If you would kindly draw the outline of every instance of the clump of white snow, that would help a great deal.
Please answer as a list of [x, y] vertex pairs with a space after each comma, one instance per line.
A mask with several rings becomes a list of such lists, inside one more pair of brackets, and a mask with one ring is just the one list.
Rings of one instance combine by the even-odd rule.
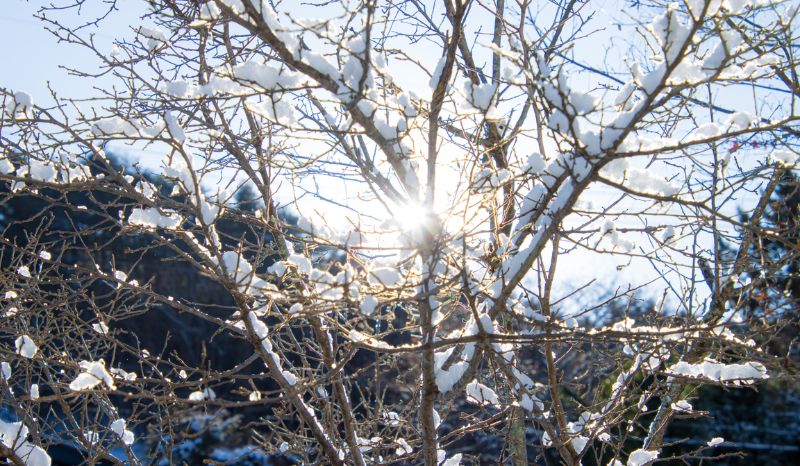
[[437, 451], [437, 459], [439, 466], [460, 466], [463, 454], [459, 453], [454, 455], [449, 458], [446, 458], [446, 451], [441, 449]]
[[161, 47], [167, 43], [168, 39], [166, 35], [163, 31], [159, 29], [140, 26], [138, 32], [144, 39], [147, 39], [145, 43], [146, 46], [149, 51], [153, 51]]
[[798, 155], [791, 151], [783, 149], [778, 149], [773, 151], [770, 155], [770, 160], [782, 166], [787, 167], [793, 166], [797, 164], [798, 160]]
[[15, 346], [17, 354], [23, 357], [28, 358], [33, 358], [38, 351], [38, 347], [31, 338], [27, 335], [22, 335], [15, 340]]
[[106, 369], [104, 359], [96, 361], [81, 361], [79, 365], [83, 371], [70, 383], [69, 388], [74, 391], [82, 391], [92, 389], [103, 382], [109, 389], [116, 389], [112, 376]]
[[177, 117], [175, 116], [174, 112], [168, 111], [164, 116], [168, 131], [172, 138], [179, 144], [183, 144], [186, 140], [186, 136], [185, 132], [183, 128], [178, 121]]
[[298, 379], [296, 375], [287, 370], [282, 370], [281, 372], [288, 385], [293, 386], [297, 384]]
[[128, 372], [120, 368], [111, 368], [110, 373], [117, 378], [122, 379], [126, 381], [133, 381], [137, 379], [137, 374], [132, 372]]
[[480, 383], [475, 380], [466, 385], [467, 401], [481, 405], [499, 406], [499, 398], [495, 391], [489, 387]]
[[14, 113], [25, 113], [32, 109], [34, 104], [33, 99], [31, 95], [22, 91], [18, 91], [13, 94], [14, 102]]
[[444, 67], [446, 63], [446, 55], [443, 55], [439, 60], [436, 65], [429, 81], [429, 86], [432, 90], [436, 88], [441, 77]]
[[468, 368], [468, 362], [461, 361], [454, 363], [446, 370], [441, 367], [449, 354], [449, 352], [445, 352], [445, 354], [441, 356], [437, 353], [436, 358], [441, 358], [442, 360], [441, 364], [437, 364], [436, 379], [436, 383], [438, 388], [441, 393], [446, 393], [450, 391], [461, 378]]
[[727, 124], [733, 129], [745, 129], [755, 124], [759, 121], [757, 117], [747, 112], [734, 112], [727, 120]]
[[397, 443], [399, 446], [396, 451], [397, 456], [398, 455], [405, 455], [410, 454], [413, 452], [413, 448], [408, 444], [406, 440], [402, 438], [398, 438]]
[[760, 363], [754, 362], [727, 364], [720, 363], [710, 359], [708, 359], [702, 363], [694, 364], [682, 361], [671, 366], [668, 370], [670, 373], [682, 376], [721, 382], [751, 382], [758, 379], [765, 379], [769, 378], [766, 368]]
[[123, 419], [117, 419], [110, 424], [110, 428], [122, 441], [126, 445], [132, 445], [134, 441], [134, 435], [132, 431], [126, 429], [126, 421]]
[[643, 449], [639, 449], [632, 452], [628, 457], [627, 466], [643, 466], [648, 464], [658, 458], [659, 452], [650, 450]]
[[683, 412], [690, 412], [693, 410], [693, 406], [687, 401], [685, 400], [681, 400], [676, 403], [671, 403], [671, 407], [674, 411]]
[[0, 174], [8, 174], [12, 173], [15, 169], [14, 165], [7, 158], [3, 157], [4, 158], [0, 158]]
[[28, 164], [20, 167], [16, 172], [16, 176], [21, 178], [28, 177], [32, 179], [44, 182], [54, 182], [57, 178], [58, 173], [52, 162], [44, 162], [33, 159], [29, 159]]
[[21, 422], [7, 422], [0, 420], [0, 444], [9, 449], [13, 449], [14, 454], [25, 461], [26, 466], [50, 466], [51, 459], [44, 449], [31, 443], [27, 439], [29, 432], [28, 427]]
[[371, 285], [376, 285], [380, 284], [386, 287], [394, 287], [400, 285], [403, 281], [403, 275], [396, 269], [386, 267], [371, 269], [368, 280]]
[[636, 168], [627, 170], [626, 178], [627, 178], [625, 185], [632, 189], [644, 193], [669, 196], [675, 195], [679, 191], [679, 187], [674, 185], [666, 180], [662, 177], [653, 174], [649, 170], [635, 169]]
[[104, 335], [108, 334], [109, 328], [105, 322], [100, 321], [100, 322], [92, 324], [92, 327], [94, 331], [100, 334]]
[[129, 137], [135, 137], [139, 135], [138, 129], [131, 123], [119, 117], [111, 117], [96, 121], [91, 129], [93, 134], [99, 137], [121, 135]]
[[173, 212], [167, 214], [163, 214], [156, 208], [143, 208], [145, 209], [135, 208], [131, 213], [128, 219], [128, 223], [132, 225], [153, 228], [175, 229], [181, 224], [181, 220], [177, 214]]
[[372, 314], [375, 310], [379, 304], [377, 299], [372, 295], [365, 295], [360, 304], [359, 309], [361, 313], [368, 316]]
[[216, 399], [216, 394], [212, 388], [208, 387], [203, 390], [195, 391], [189, 394], [188, 400], [198, 402], [206, 400], [212, 401]]
[[497, 84], [490, 83], [474, 85], [467, 81], [465, 84], [465, 90], [470, 104], [475, 108], [484, 112], [488, 111], [492, 105], [493, 100], [497, 89]]

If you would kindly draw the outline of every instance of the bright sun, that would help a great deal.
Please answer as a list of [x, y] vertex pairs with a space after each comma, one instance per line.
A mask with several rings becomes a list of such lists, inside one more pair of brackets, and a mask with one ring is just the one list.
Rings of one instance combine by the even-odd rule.
[[398, 205], [393, 208], [392, 217], [393, 221], [400, 230], [408, 232], [420, 231], [425, 228], [427, 224], [431, 221], [431, 214], [427, 206], [421, 203], [413, 202]]
[[420, 202], [411, 202], [391, 206], [392, 217], [390, 222], [397, 231], [405, 243], [409, 242], [416, 245], [421, 241], [436, 235], [440, 224], [439, 216], [427, 206]]

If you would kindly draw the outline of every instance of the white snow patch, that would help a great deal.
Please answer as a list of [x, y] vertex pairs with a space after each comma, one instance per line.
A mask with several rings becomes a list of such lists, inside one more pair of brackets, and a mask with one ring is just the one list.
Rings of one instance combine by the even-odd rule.
[[465, 84], [465, 89], [470, 104], [477, 109], [486, 112], [490, 109], [495, 94], [497, 90], [497, 84], [491, 83], [473, 85], [468, 80]]
[[111, 368], [110, 371], [111, 374], [116, 377], [122, 379], [126, 381], [133, 381], [137, 379], [137, 374], [132, 372], [128, 372], [120, 368]]
[[6, 158], [2, 158], [1, 160], [0, 158], [0, 174], [9, 174], [13, 172], [15, 168], [13, 164]]
[[791, 151], [782, 149], [778, 149], [773, 151], [770, 155], [770, 160], [782, 166], [787, 167], [796, 165], [798, 161], [798, 155]]
[[25, 113], [33, 108], [34, 103], [33, 99], [31, 95], [22, 91], [18, 91], [13, 94], [14, 104], [15, 102], [14, 111], [16, 113]]
[[386, 287], [394, 287], [400, 285], [403, 281], [403, 276], [398, 270], [386, 267], [373, 269], [370, 273], [368, 279], [370, 284], [373, 285], [381, 284]]
[[446, 57], [444, 54], [439, 60], [435, 68], [431, 78], [429, 81], [429, 86], [432, 90], [436, 88], [441, 77], [446, 61]]
[[672, 403], [670, 408], [674, 411], [681, 412], [690, 412], [693, 410], [693, 406], [687, 401], [685, 400], [681, 400], [676, 403]]
[[48, 183], [53, 182], [57, 179], [58, 172], [55, 168], [53, 163], [49, 162], [42, 162], [37, 160], [31, 159], [28, 164], [28, 166], [22, 166], [17, 171], [17, 177], [23, 177], [28, 176], [32, 179]]
[[287, 263], [294, 265], [298, 272], [307, 274], [311, 274], [313, 267], [311, 262], [308, 258], [303, 255], [299, 254], [291, 254], [287, 259]]
[[722, 382], [734, 381], [749, 382], [759, 379], [765, 379], [769, 378], [766, 368], [760, 363], [756, 362], [749, 362], [741, 364], [727, 364], [719, 363], [710, 359], [708, 359], [702, 363], [694, 364], [682, 361], [671, 366], [668, 371], [673, 374], [694, 378], [704, 379]]
[[449, 458], [446, 458], [446, 452], [443, 450], [437, 450], [437, 459], [439, 463], [439, 466], [459, 466], [462, 460], [463, 454], [460, 453], [456, 454]]
[[0, 420], [0, 443], [7, 448], [12, 449], [15, 455], [24, 460], [26, 466], [50, 466], [51, 459], [44, 449], [31, 443], [27, 439], [29, 432], [28, 427], [21, 422], [7, 422]]
[[436, 372], [436, 383], [438, 388], [441, 393], [446, 393], [450, 391], [461, 378], [468, 368], [468, 364], [461, 360], [460, 362], [454, 363], [446, 370], [439, 368]]
[[106, 369], [104, 359], [96, 361], [79, 361], [82, 372], [70, 383], [69, 388], [73, 391], [80, 391], [89, 390], [103, 382], [109, 389], [116, 389], [112, 376]]
[[250, 82], [256, 84], [266, 90], [274, 90], [278, 88], [289, 88], [299, 85], [299, 80], [296, 75], [269, 65], [250, 60], [233, 68], [233, 75], [240, 80]]
[[466, 385], [467, 401], [481, 405], [499, 406], [499, 399], [497, 393], [489, 387], [480, 383], [475, 380]]
[[749, 127], [758, 123], [758, 117], [755, 116], [747, 112], [735, 112], [729, 116], [726, 122], [728, 126], [734, 129], [745, 129]]
[[536, 174], [542, 173], [546, 167], [547, 163], [544, 157], [540, 153], [536, 152], [528, 156], [527, 163], [527, 168], [531, 173]]
[[580, 436], [575, 437], [571, 439], [571, 443], [573, 447], [578, 454], [582, 453], [588, 443], [589, 439], [588, 437], [578, 435]]
[[128, 219], [128, 223], [132, 225], [151, 228], [175, 229], [181, 224], [181, 220], [178, 214], [174, 212], [170, 212], [166, 215], [161, 213], [157, 208], [148, 207], [143, 209], [139, 208], [133, 209]]
[[648, 464], [658, 458], [659, 452], [655, 451], [642, 449], [639, 449], [632, 452], [628, 457], [627, 466], [643, 466]]
[[98, 333], [103, 335], [107, 335], [109, 330], [109, 328], [105, 322], [100, 321], [100, 322], [93, 324], [92, 325], [93, 330]]
[[286, 370], [282, 370], [282, 375], [286, 381], [289, 386], [293, 386], [297, 384], [298, 379], [296, 375], [295, 375], [291, 372]]
[[111, 117], [96, 121], [91, 130], [94, 135], [99, 137], [121, 135], [129, 137], [134, 137], [139, 135], [137, 128], [129, 122], [119, 117]]
[[212, 401], [216, 399], [216, 394], [212, 388], [208, 387], [207, 388], [190, 393], [188, 400], [191, 401], [198, 402], [206, 400]]
[[140, 26], [138, 32], [144, 38], [148, 40], [144, 43], [149, 51], [153, 51], [158, 48], [166, 44], [168, 40], [167, 36], [163, 31], [159, 29]]
[[406, 440], [402, 438], [398, 438], [397, 443], [399, 446], [396, 451], [397, 456], [398, 455], [404, 455], [411, 454], [413, 451], [412, 447], [410, 446]]
[[359, 307], [360, 312], [364, 315], [370, 316], [374, 312], [377, 307], [379, 303], [377, 299], [372, 295], [366, 295], [362, 300]]
[[38, 348], [32, 339], [27, 335], [22, 335], [15, 340], [16, 353], [23, 357], [28, 358], [33, 358], [38, 351]]
[[635, 168], [633, 169], [628, 169], [626, 173], [626, 180], [625, 185], [634, 190], [643, 193], [670, 196], [674, 195], [678, 192], [680, 188], [661, 177], [652, 173], [651, 171], [642, 169]]
[[715, 437], [713, 438], [707, 442], [707, 445], [711, 447], [722, 444], [724, 441], [725, 440], [721, 437]]
[[164, 116], [168, 131], [172, 138], [179, 144], [183, 144], [186, 140], [186, 136], [185, 132], [183, 128], [178, 121], [177, 117], [175, 115], [173, 111], [168, 111]]
[[125, 445], [132, 445], [134, 441], [134, 435], [132, 431], [126, 429], [126, 421], [123, 419], [117, 419], [110, 424], [110, 429], [122, 440]]

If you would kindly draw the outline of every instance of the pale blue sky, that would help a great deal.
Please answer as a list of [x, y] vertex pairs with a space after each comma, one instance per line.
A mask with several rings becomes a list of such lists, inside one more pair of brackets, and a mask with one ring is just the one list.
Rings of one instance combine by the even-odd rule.
[[[44, 29], [44, 23], [33, 16], [46, 1], [40, 0], [4, 0], [4, 8], [0, 12], [0, 61], [3, 65], [0, 71], [0, 86], [27, 92], [32, 95], [37, 102], [45, 102], [49, 100], [47, 81], [51, 82], [54, 88], [65, 95], [76, 96], [85, 96], [90, 94], [94, 83], [69, 76], [59, 65], [90, 69], [96, 65], [92, 55], [82, 48], [68, 44], [58, 44], [52, 34]], [[102, 46], [110, 47], [113, 38], [124, 34], [130, 30], [130, 25], [138, 22], [135, 8], [141, 8], [140, 2], [127, 0], [119, 3], [125, 10], [115, 12], [103, 23], [101, 29], [93, 28], [97, 42]], [[73, 25], [81, 20], [91, 18], [93, 13], [99, 11], [95, 4], [94, 8], [85, 7], [79, 16], [72, 12], [59, 14], [59, 18], [63, 18]]]

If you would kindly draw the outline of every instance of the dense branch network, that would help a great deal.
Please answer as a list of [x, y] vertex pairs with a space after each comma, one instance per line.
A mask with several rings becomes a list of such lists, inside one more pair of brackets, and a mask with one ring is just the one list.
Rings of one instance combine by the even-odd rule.
[[[795, 237], [770, 220], [774, 195], [797, 162], [797, 9], [788, 3], [720, 0], [644, 4], [616, 30], [600, 27], [592, 2], [469, 1], [330, 1], [315, 6], [255, 0], [149, 0], [143, 18], [106, 50], [90, 33], [114, 7], [83, 27], [69, 28], [46, 8], [39, 16], [58, 39], [92, 51], [100, 67], [74, 75], [111, 82], [90, 99], [68, 99], [53, 91], [45, 104], [23, 91], [2, 89], [0, 185], [3, 261], [2, 397], [19, 421], [0, 421], [0, 453], [16, 464], [49, 464], [47, 445], [74, 444], [86, 461], [137, 464], [159, 457], [179, 463], [176, 439], [200, 422], [199, 436], [219, 413], [249, 410], [248, 442], [307, 463], [457, 465], [471, 456], [454, 448], [471, 432], [502, 431], [505, 456], [516, 465], [538, 462], [531, 453], [578, 465], [585, 456], [610, 464], [647, 465], [664, 453], [666, 428], [675, 416], [696, 416], [688, 399], [693, 385], [749, 386], [787, 371], [783, 356], [770, 351], [768, 335], [793, 317], [795, 296], [769, 289], [770, 277], [798, 257]], [[635, 281], [620, 273], [617, 292], [599, 294], [594, 284], [560, 271], [578, 260], [640, 270]], [[142, 322], [155, 319], [209, 330], [203, 352], [187, 353], [167, 335], [155, 346]], [[759, 276], [754, 252], [766, 238], [788, 251], [786, 261], [771, 260]], [[754, 292], [773, 302], [768, 316], [753, 311]], [[63, 14], [92, 2], [74, 1], [50, 7]], [[660, 296], [653, 309], [633, 311], [644, 296]], [[687, 456], [702, 456], [721, 441], [714, 438]], [[194, 282], [180, 295], [168, 284], [182, 279]], [[528, 448], [527, 426], [537, 432], [537, 448]], [[19, 211], [29, 205], [42, 207], [21, 218]], [[146, 267], [161, 260], [163, 271]]]

